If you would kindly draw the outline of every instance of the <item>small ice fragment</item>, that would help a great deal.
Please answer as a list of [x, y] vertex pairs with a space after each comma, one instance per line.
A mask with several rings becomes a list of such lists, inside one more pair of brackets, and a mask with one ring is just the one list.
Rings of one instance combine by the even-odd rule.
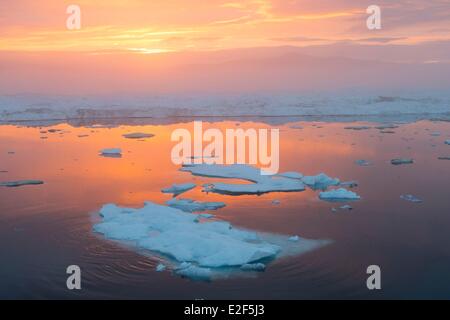
[[178, 199], [174, 198], [166, 202], [170, 207], [176, 208], [186, 212], [200, 212], [208, 210], [216, 210], [226, 206], [225, 203], [221, 202], [199, 202], [189, 199]]
[[418, 198], [413, 195], [409, 194], [405, 194], [407, 195], [401, 195], [400, 198], [404, 200], [416, 203], [419, 203], [424, 202], [422, 200]]
[[139, 132], [135, 132], [135, 133], [124, 134], [123, 137], [130, 139], [137, 139], [150, 138], [154, 136], [154, 134], [143, 133]]
[[333, 207], [334, 208], [331, 208], [332, 213], [333, 212], [337, 212], [337, 209]]
[[445, 143], [445, 144], [450, 145], [450, 140], [446, 140]]
[[353, 188], [358, 186], [358, 182], [356, 181], [344, 181], [346, 182], [341, 182], [339, 185], [344, 187]]
[[90, 135], [86, 134], [81, 134], [77, 136], [80, 138], [88, 137]]
[[354, 208], [349, 205], [343, 205], [345, 206], [341, 206], [340, 209], [345, 210], [351, 210]]
[[161, 192], [166, 193], [171, 193], [175, 196], [179, 195], [192, 189], [196, 187], [196, 185], [192, 183], [186, 183], [184, 184], [174, 184], [170, 187], [162, 189]]
[[360, 166], [370, 166], [371, 164], [371, 162], [367, 160], [359, 159], [361, 160], [356, 160], [355, 163], [356, 164]]
[[294, 242], [298, 242], [300, 238], [298, 235], [294, 235], [296, 236], [292, 236], [288, 238], [289, 241]]
[[323, 189], [323, 190], [329, 187], [330, 186], [334, 186], [339, 185], [340, 181], [338, 178], [331, 178], [325, 174], [321, 173], [315, 176], [304, 176], [302, 179], [303, 182], [311, 188], [315, 190], [319, 189]]
[[5, 182], [0, 183], [0, 186], [11, 187], [18, 187], [26, 185], [39, 185], [44, 183], [43, 181], [39, 180], [21, 180], [17, 181], [13, 181]]
[[303, 127], [299, 125], [293, 125], [288, 128], [295, 129], [303, 129]]
[[156, 268], [157, 273], [158, 272], [161, 272], [165, 270], [166, 268], [167, 267], [163, 264], [159, 263]]
[[200, 218], [209, 219], [213, 218], [214, 216], [215, 215], [204, 213], [198, 215]]
[[437, 132], [433, 132], [429, 135], [434, 136], [439, 136], [442, 134], [440, 132], [436, 131]]
[[355, 200], [359, 200], [360, 198], [361, 197], [354, 192], [347, 190], [343, 188], [338, 188], [340, 189], [336, 189], [328, 191], [322, 192], [318, 195], [321, 200], [330, 201], [342, 201]]
[[393, 159], [391, 160], [391, 164], [395, 165], [412, 164], [414, 163], [414, 160], [409, 158], [399, 158], [397, 159]]
[[252, 264], [245, 264], [240, 267], [241, 270], [246, 271], [256, 271], [261, 272], [265, 270], [266, 269], [266, 265], [262, 263], [254, 263]]
[[438, 157], [438, 160], [450, 160], [450, 156], [440, 156], [442, 157]]
[[100, 151], [100, 155], [106, 157], [121, 157], [122, 151], [120, 148], [105, 148], [107, 149], [103, 149]]
[[303, 178], [303, 174], [296, 172], [285, 172], [277, 175], [279, 176], [292, 179], [299, 179]]
[[390, 130], [381, 130], [380, 133], [387, 134], [394, 134], [397, 132]]
[[189, 278], [195, 280], [201, 280], [206, 281], [211, 280], [212, 274], [211, 269], [209, 268], [199, 267], [194, 265], [190, 263], [183, 262], [175, 271], [178, 275]]
[[343, 129], [352, 130], [367, 130], [372, 128], [369, 126], [348, 126]]
[[275, 205], [279, 205], [281, 203], [280, 200], [274, 199], [273, 201], [272, 199], [272, 204]]

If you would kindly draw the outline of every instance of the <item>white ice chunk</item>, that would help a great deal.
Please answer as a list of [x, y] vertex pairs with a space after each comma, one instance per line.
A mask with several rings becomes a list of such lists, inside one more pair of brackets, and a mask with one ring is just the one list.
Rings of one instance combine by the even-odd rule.
[[173, 184], [171, 187], [162, 189], [161, 191], [164, 193], [171, 193], [175, 195], [173, 196], [176, 196], [188, 191], [196, 187], [196, 185], [192, 183], [187, 183], [183, 184]]
[[122, 151], [120, 148], [108, 148], [100, 150], [100, 155], [106, 157], [121, 157]]
[[304, 176], [302, 179], [303, 182], [311, 188], [315, 190], [319, 189], [323, 189], [323, 190], [329, 187], [330, 186], [334, 186], [339, 185], [340, 181], [338, 178], [331, 178], [325, 174], [321, 173], [315, 176]]
[[450, 140], [446, 140], [445, 143], [445, 144], [450, 145]]
[[292, 255], [304, 253], [328, 243], [324, 240], [311, 240], [303, 239], [294, 245], [289, 243], [286, 236], [252, 232], [247, 230], [234, 228], [226, 221], [215, 221], [197, 222], [198, 215], [181, 211], [177, 209], [146, 202], [144, 207], [139, 209], [120, 208], [113, 204], [105, 205], [100, 211], [101, 221], [93, 226], [94, 231], [103, 234], [106, 238], [119, 241], [124, 241], [128, 244], [134, 245], [140, 250], [145, 249], [172, 258], [180, 263], [184, 262], [176, 272], [181, 275], [191, 277], [209, 278], [211, 271], [207, 268], [238, 267], [247, 264], [257, 263], [261, 260], [271, 260], [284, 255]]
[[232, 178], [246, 180], [254, 183], [242, 184], [229, 184], [220, 182], [204, 185], [204, 192], [213, 192], [223, 194], [239, 195], [244, 194], [259, 194], [271, 192], [282, 192], [303, 191], [305, 188], [301, 180], [275, 176], [262, 175], [260, 169], [247, 165], [242, 164], [228, 165], [204, 164], [194, 164], [192, 165], [184, 165], [180, 170], [190, 172], [194, 175], [221, 178]]
[[294, 236], [292, 236], [287, 239], [290, 241], [295, 242], [299, 241], [300, 237], [296, 235]]
[[211, 280], [213, 274], [210, 268], [205, 268], [196, 266], [190, 263], [182, 263], [179, 268], [175, 269], [176, 274], [185, 277], [196, 280], [201, 280], [206, 281]]
[[347, 190], [343, 188], [338, 188], [340, 189], [336, 189], [328, 191], [322, 192], [319, 194], [319, 198], [323, 200], [330, 201], [342, 201], [355, 200], [359, 200], [360, 198], [361, 197], [354, 192]]
[[199, 202], [189, 199], [178, 199], [174, 198], [166, 202], [170, 207], [176, 208], [186, 212], [200, 212], [208, 210], [216, 210], [218, 209], [226, 206], [225, 203], [221, 202]]
[[356, 160], [355, 163], [356, 164], [360, 166], [370, 166], [371, 164], [371, 162], [367, 160], [359, 159], [361, 160]]

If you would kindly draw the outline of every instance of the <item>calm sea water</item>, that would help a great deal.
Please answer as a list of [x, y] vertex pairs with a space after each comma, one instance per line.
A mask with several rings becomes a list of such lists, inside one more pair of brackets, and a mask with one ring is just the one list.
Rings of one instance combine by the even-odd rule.
[[[267, 270], [254, 277], [201, 282], [181, 278], [169, 272], [156, 272], [157, 258], [147, 257], [92, 232], [96, 212], [103, 204], [110, 203], [139, 208], [147, 200], [162, 204], [171, 197], [159, 190], [174, 183], [194, 182], [198, 185], [219, 179], [195, 177], [181, 171], [170, 161], [170, 133], [177, 128], [193, 129], [192, 122], [158, 125], [99, 127], [76, 127], [66, 124], [43, 127], [6, 125], [0, 127], [0, 181], [39, 179], [46, 181], [43, 185], [14, 188], [0, 187], [0, 298], [54, 298], [223, 299], [247, 299], [450, 298], [450, 160], [437, 160], [441, 156], [450, 156], [450, 146], [443, 144], [450, 136], [450, 122], [421, 121], [402, 125], [391, 133], [382, 133], [377, 129], [354, 131], [343, 128], [358, 125], [375, 126], [379, 123], [298, 122], [302, 129], [291, 128], [293, 123], [273, 126], [280, 129], [280, 171], [299, 171], [308, 176], [322, 172], [342, 180], [357, 180], [359, 185], [355, 190], [363, 199], [351, 204], [354, 210], [333, 212], [331, 208], [338, 205], [317, 200], [318, 193], [310, 190], [297, 193], [272, 193], [259, 196], [231, 196], [202, 193], [200, 187], [183, 194], [183, 198], [225, 202], [228, 206], [215, 212], [218, 218], [249, 229], [316, 239], [333, 239], [332, 244], [301, 256], [277, 260], [269, 264]], [[82, 268], [82, 291], [69, 291], [66, 287], [66, 266], [77, 264]], [[380, 265], [382, 273], [382, 291], [369, 291], [366, 286], [366, 267], [373, 264]], [[227, 128], [271, 128], [264, 122], [210, 122], [204, 127]], [[121, 159], [98, 157], [99, 149], [121, 147], [124, 155]], [[131, 132], [148, 132], [156, 135], [144, 141], [125, 139], [121, 135]], [[390, 159], [409, 156], [416, 161], [413, 165], [392, 166]], [[400, 199], [401, 194], [412, 194], [422, 199], [423, 203], [413, 203]], [[364, 168], [355, 164], [358, 159], [369, 160], [373, 164]], [[62, 130], [51, 133], [39, 133], [49, 129]], [[271, 204], [274, 199], [281, 200], [279, 206]]]

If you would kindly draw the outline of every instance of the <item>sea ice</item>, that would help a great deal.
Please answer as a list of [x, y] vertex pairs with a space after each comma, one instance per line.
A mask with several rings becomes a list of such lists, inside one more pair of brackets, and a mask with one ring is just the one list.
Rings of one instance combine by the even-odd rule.
[[370, 166], [371, 164], [371, 162], [367, 160], [359, 159], [361, 160], [356, 160], [355, 163], [356, 164], [360, 166]]
[[346, 182], [342, 182], [338, 185], [344, 187], [353, 188], [358, 186], [358, 182], [356, 181], [344, 181]]
[[296, 242], [299, 241], [300, 237], [296, 235], [294, 236], [292, 236], [287, 239], [292, 242]]
[[355, 200], [359, 200], [360, 198], [361, 197], [354, 192], [347, 190], [343, 188], [338, 188], [340, 189], [336, 189], [328, 191], [322, 192], [319, 194], [319, 198], [323, 200], [330, 201], [342, 201]]
[[208, 210], [216, 210], [218, 209], [226, 206], [225, 203], [221, 202], [199, 202], [189, 199], [178, 199], [174, 198], [170, 200], [165, 203], [171, 207], [179, 209], [186, 212], [200, 212]]
[[164, 193], [171, 193], [175, 196], [177, 196], [192, 189], [196, 187], [196, 185], [192, 183], [186, 183], [184, 184], [173, 184], [171, 187], [162, 189], [161, 191]]
[[258, 233], [242, 229], [234, 228], [230, 223], [223, 221], [211, 221], [199, 222], [196, 214], [184, 212], [178, 209], [146, 202], [143, 208], [136, 209], [128, 208], [122, 208], [112, 204], [104, 205], [100, 211], [101, 221], [93, 226], [94, 231], [104, 235], [108, 239], [119, 241], [123, 241], [127, 244], [136, 246], [139, 250], [143, 249], [174, 259], [176, 274], [192, 278], [210, 279], [213, 268], [230, 267], [239, 268], [244, 265], [267, 261], [284, 256], [301, 254], [330, 243], [326, 240], [314, 240], [302, 239], [298, 242], [289, 244], [286, 236], [264, 233]]
[[340, 181], [338, 178], [331, 178], [325, 174], [321, 173], [315, 176], [304, 176], [302, 179], [303, 183], [304, 183], [308, 186], [314, 190], [322, 189], [323, 190], [327, 189], [330, 186], [334, 186], [339, 185]]
[[445, 143], [445, 144], [450, 145], [450, 140], [446, 140]]
[[137, 132], [135, 133], [124, 134], [123, 137], [130, 139], [139, 139], [150, 138], [154, 136], [154, 134], [150, 134], [146, 133]]
[[106, 157], [117, 157], [117, 158], [121, 157], [122, 151], [120, 148], [105, 148], [107, 149], [103, 149], [100, 151], [100, 155]]
[[415, 196], [410, 194], [405, 194], [407, 195], [401, 195], [400, 198], [404, 200], [416, 203], [420, 203], [423, 202], [423, 201]]
[[375, 127], [377, 129], [381, 130], [390, 129], [394, 129], [399, 127], [398, 125], [390, 124], [387, 124], [383, 125]]
[[397, 159], [393, 159], [391, 160], [391, 164], [395, 165], [412, 164], [414, 163], [414, 160], [409, 158], [399, 158]]
[[251, 194], [260, 194], [272, 192], [281, 192], [304, 191], [305, 188], [301, 180], [275, 176], [262, 175], [260, 169], [244, 164], [225, 165], [209, 164], [186, 164], [179, 170], [189, 172], [194, 175], [201, 176], [221, 178], [232, 178], [246, 180], [254, 183], [246, 184], [230, 184], [218, 182], [204, 185], [204, 191], [217, 193], [234, 195]]
[[26, 185], [39, 185], [44, 183], [43, 181], [39, 180], [20, 180], [18, 181], [1, 182], [0, 185], [0, 186], [11, 187], [18, 187]]
[[441, 156], [437, 158], [439, 159], [437, 160], [450, 160], [450, 156]]

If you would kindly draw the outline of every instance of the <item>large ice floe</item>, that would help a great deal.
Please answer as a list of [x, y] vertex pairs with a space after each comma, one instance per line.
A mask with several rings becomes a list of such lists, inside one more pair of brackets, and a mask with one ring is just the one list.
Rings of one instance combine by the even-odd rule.
[[[218, 182], [204, 185], [204, 191], [222, 194], [236, 195], [249, 194], [260, 194], [272, 192], [288, 192], [301, 191], [305, 190], [304, 184], [300, 179], [296, 179], [280, 176], [274, 176], [262, 175], [260, 169], [244, 164], [225, 165], [207, 164], [184, 164], [180, 171], [191, 172], [193, 175], [209, 177], [235, 179], [240, 179], [252, 182], [245, 184], [234, 184]], [[288, 175], [292, 176], [292, 172]]]
[[336, 186], [340, 184], [340, 180], [337, 178], [331, 178], [325, 174], [321, 173], [315, 176], [304, 176], [302, 179], [303, 183], [314, 190], [320, 190], [318, 189], [324, 190], [328, 188], [330, 186]]
[[297, 242], [289, 241], [289, 236], [264, 233], [259, 233], [233, 227], [230, 223], [223, 221], [209, 220], [202, 222], [198, 220], [198, 215], [173, 208], [152, 203], [147, 201], [143, 207], [136, 209], [119, 207], [113, 204], [104, 205], [99, 212], [101, 219], [93, 228], [95, 232], [102, 234], [108, 239], [119, 241], [138, 248], [139, 252], [157, 254], [162, 257], [166, 257], [172, 269], [176, 274], [194, 279], [209, 280], [218, 277], [226, 277], [235, 272], [253, 268], [247, 268], [249, 264], [264, 263], [286, 256], [298, 255], [318, 248], [329, 243], [329, 240], [314, 240], [302, 239]]

